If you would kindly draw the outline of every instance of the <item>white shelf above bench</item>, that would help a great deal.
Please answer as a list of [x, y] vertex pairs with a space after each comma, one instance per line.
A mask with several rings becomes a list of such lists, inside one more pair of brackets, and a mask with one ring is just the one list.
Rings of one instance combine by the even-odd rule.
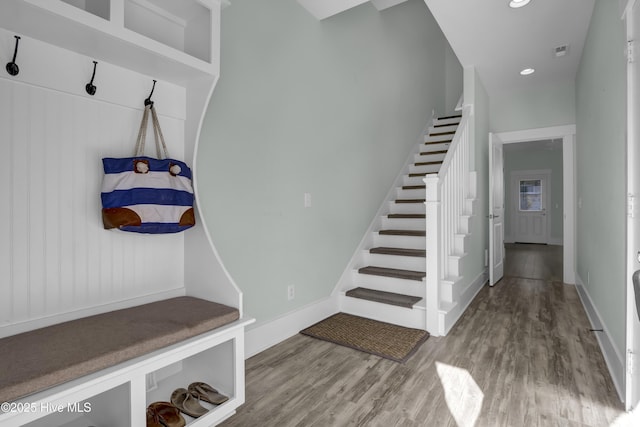
[[62, 47], [93, 58], [131, 69], [158, 79], [184, 85], [188, 81], [206, 76], [217, 76], [219, 71], [219, 33], [220, 5], [219, 0], [182, 0], [178, 2], [171, 0], [3, 0], [0, 15], [0, 26], [24, 35]]

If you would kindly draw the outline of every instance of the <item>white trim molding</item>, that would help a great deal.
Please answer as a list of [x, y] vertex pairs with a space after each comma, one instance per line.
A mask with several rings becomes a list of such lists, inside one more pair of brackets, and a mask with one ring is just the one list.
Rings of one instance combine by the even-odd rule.
[[338, 312], [338, 303], [337, 296], [332, 296], [315, 302], [285, 314], [267, 322], [257, 323], [245, 330], [245, 357], [248, 358], [261, 352], [297, 334], [301, 330], [306, 328]]
[[576, 128], [575, 124], [568, 125], [495, 133], [505, 144], [512, 143], [538, 141], [561, 138], [563, 139], [563, 211], [564, 220], [563, 229], [563, 282], [570, 284], [576, 284], [575, 253], [575, 161]]
[[620, 400], [624, 402], [625, 378], [625, 366], [624, 359], [614, 344], [612, 337], [605, 323], [602, 322], [602, 318], [596, 307], [593, 303], [588, 291], [579, 275], [576, 273], [576, 288], [588, 318], [593, 329], [603, 331], [594, 331], [597, 340], [615, 386]]

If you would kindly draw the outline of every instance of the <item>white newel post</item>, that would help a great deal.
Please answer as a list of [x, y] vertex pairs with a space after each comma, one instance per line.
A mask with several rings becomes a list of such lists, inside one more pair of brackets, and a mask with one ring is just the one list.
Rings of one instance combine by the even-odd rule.
[[440, 292], [439, 286], [441, 271], [441, 264], [439, 258], [442, 239], [441, 224], [442, 220], [440, 211], [441, 205], [441, 190], [440, 179], [437, 174], [429, 174], [423, 180], [426, 187], [426, 195], [425, 199], [426, 213], [426, 281], [426, 327], [428, 332], [434, 336], [438, 336], [439, 326], [438, 327]]

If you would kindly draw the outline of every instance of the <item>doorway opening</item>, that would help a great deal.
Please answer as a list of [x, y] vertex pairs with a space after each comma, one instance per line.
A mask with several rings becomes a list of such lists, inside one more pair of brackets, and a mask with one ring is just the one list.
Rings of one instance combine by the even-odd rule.
[[[495, 178], [496, 171], [492, 171], [490, 194], [498, 190], [500, 186], [504, 186], [503, 194], [504, 200], [503, 210], [505, 217], [505, 232], [502, 239], [490, 239], [489, 253], [503, 253], [504, 244], [517, 242], [516, 236], [531, 243], [562, 244], [562, 282], [575, 285], [575, 205], [574, 201], [575, 187], [574, 169], [575, 145], [575, 125], [563, 126], [490, 134], [490, 154], [502, 152], [503, 171], [498, 171], [503, 180], [497, 183]], [[510, 153], [529, 149], [552, 152], [562, 164], [554, 174], [551, 166], [534, 169], [523, 169], [513, 174], [506, 174]], [[494, 226], [495, 208], [490, 202], [490, 227]], [[562, 189], [555, 191], [556, 198], [549, 197], [551, 186]], [[501, 150], [495, 150], [494, 144], [502, 146]]]
[[562, 139], [548, 140], [508, 144], [504, 146], [505, 228], [505, 243], [528, 243], [558, 245], [563, 245], [563, 162]]

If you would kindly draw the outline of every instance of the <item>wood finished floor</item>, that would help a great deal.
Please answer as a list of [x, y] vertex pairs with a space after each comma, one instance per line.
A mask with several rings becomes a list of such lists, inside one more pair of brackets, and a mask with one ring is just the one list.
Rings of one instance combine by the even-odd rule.
[[447, 337], [430, 337], [412, 358], [404, 365], [302, 335], [295, 336], [249, 359], [246, 368], [247, 402], [222, 426], [385, 426], [608, 426], [624, 412], [574, 286], [562, 284], [562, 248], [531, 245], [508, 245], [504, 279], [491, 288], [485, 286]]

